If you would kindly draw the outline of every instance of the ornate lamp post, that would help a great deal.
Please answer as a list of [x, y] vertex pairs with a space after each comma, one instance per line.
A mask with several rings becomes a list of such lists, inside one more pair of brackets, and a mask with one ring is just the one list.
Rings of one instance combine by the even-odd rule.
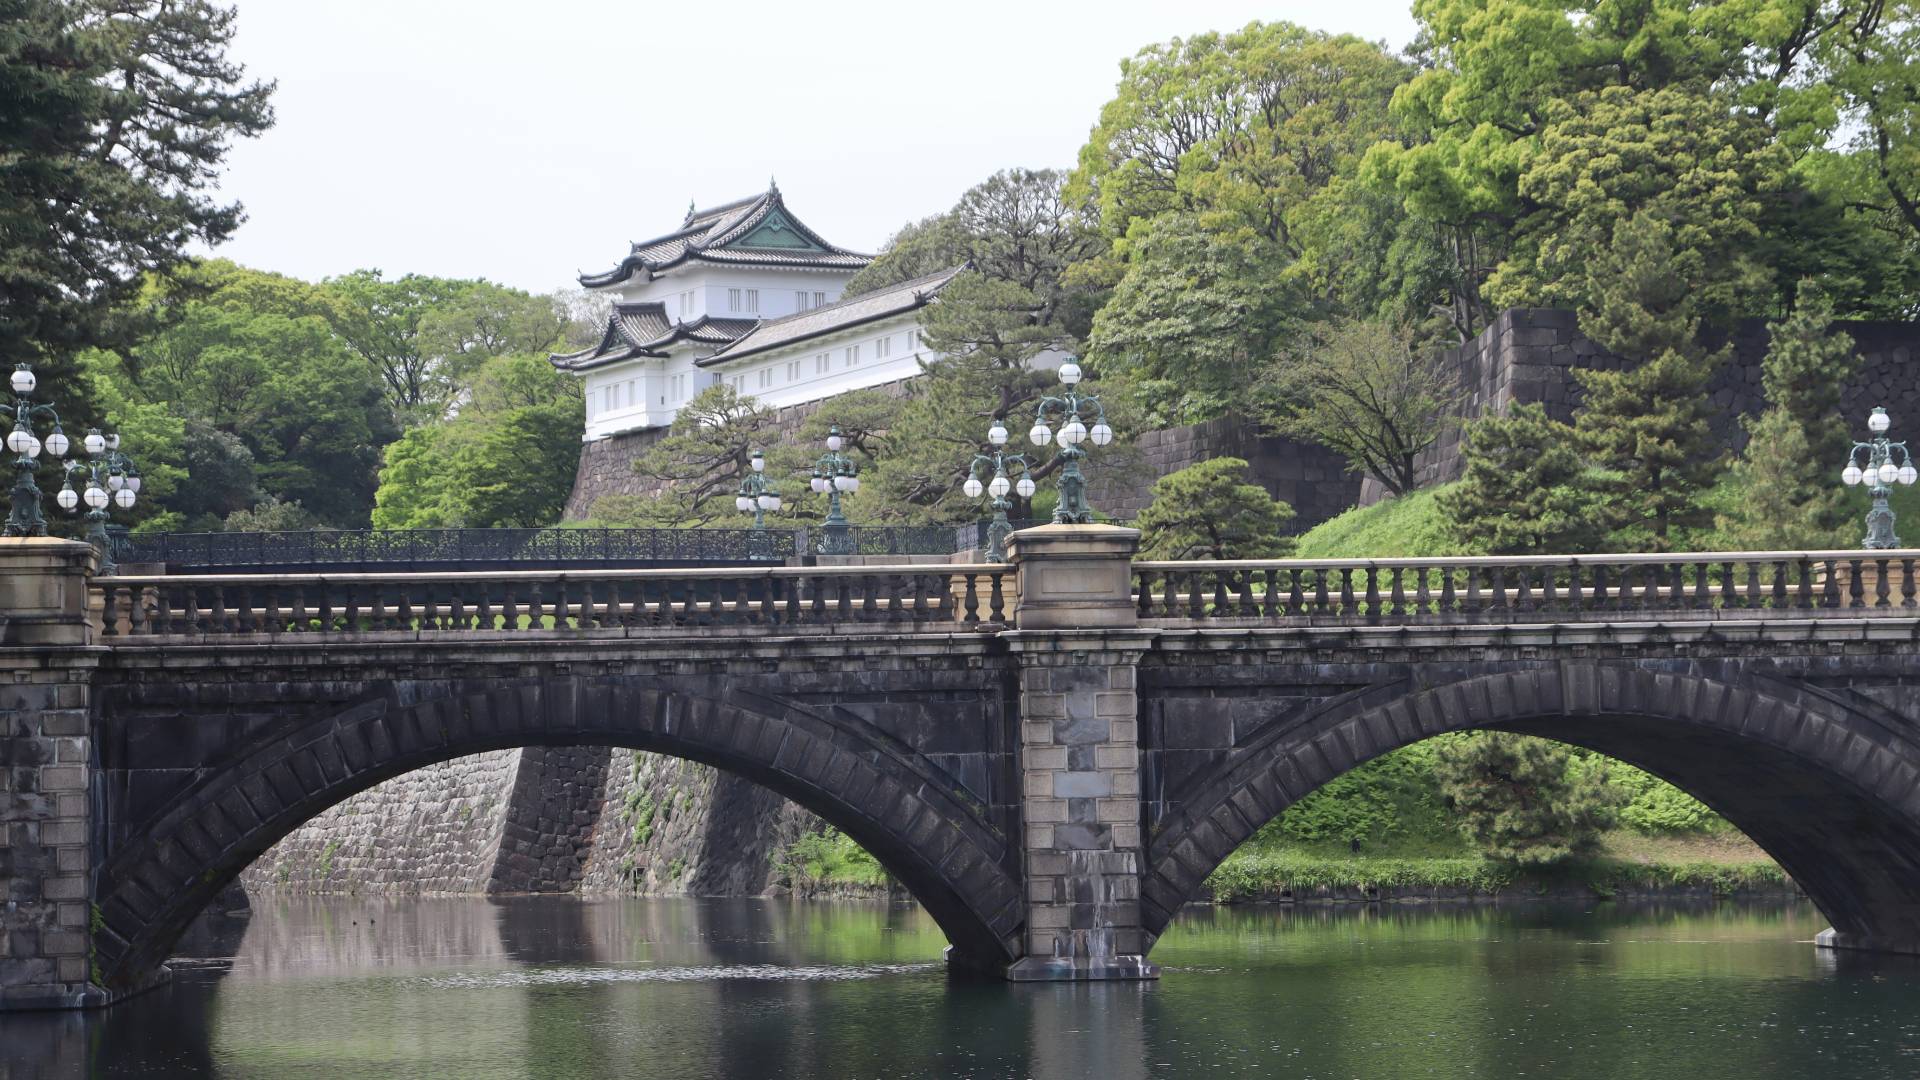
[[[1081, 445], [1089, 441], [1095, 446], [1107, 446], [1115, 436], [1097, 396], [1081, 395], [1075, 388], [1083, 376], [1079, 364], [1071, 359], [1059, 368], [1059, 376], [1066, 389], [1061, 395], [1045, 397], [1037, 406], [1035, 423], [1028, 435], [1035, 446], [1044, 446], [1057, 437], [1059, 448], [1057, 452], [1063, 463], [1058, 483], [1059, 501], [1052, 516], [1055, 523], [1092, 524], [1093, 510], [1085, 495], [1085, 479], [1078, 464], [1088, 453]], [[1058, 414], [1059, 429], [1057, 434], [1046, 425], [1049, 414]], [[1086, 424], [1087, 410], [1091, 410], [1092, 426]]]
[[[69, 448], [69, 440], [62, 430], [57, 413], [50, 405], [33, 403], [30, 397], [38, 382], [29, 365], [20, 363], [10, 377], [10, 387], [15, 396], [12, 428], [6, 438], [6, 448], [16, 455], [13, 464], [15, 472], [10, 513], [3, 533], [8, 536], [43, 536], [47, 534], [46, 522], [40, 506], [41, 492], [34, 478], [39, 456], [43, 449], [56, 458], [64, 457]], [[40, 419], [51, 420], [52, 428], [44, 443], [33, 433], [34, 423]]]
[[1890, 418], [1884, 408], [1875, 406], [1867, 422], [1873, 438], [1866, 442], [1855, 442], [1840, 476], [1848, 487], [1868, 482], [1873, 502], [1867, 516], [1867, 534], [1862, 545], [1868, 549], [1888, 549], [1900, 547], [1900, 541], [1894, 532], [1895, 516], [1888, 504], [1892, 484], [1911, 485], [1920, 479], [1920, 471], [1914, 466], [1905, 442], [1892, 442], [1884, 436], [1890, 425]]
[[[119, 434], [105, 435], [93, 428], [82, 442], [90, 460], [83, 462], [63, 462], [63, 486], [55, 499], [62, 509], [73, 512], [84, 502], [87, 507], [87, 538], [101, 554], [101, 574], [112, 574], [116, 569], [111, 552], [111, 541], [106, 530], [109, 504], [128, 510], [135, 505], [142, 480], [132, 461], [120, 451]], [[84, 477], [84, 490], [76, 491], [72, 485], [75, 474]]]
[[[991, 497], [990, 505], [994, 512], [994, 518], [988, 530], [986, 556], [992, 562], [1006, 562], [1005, 541], [1013, 529], [1006, 513], [1011, 504], [1006, 496], [1011, 489], [1024, 498], [1030, 498], [1036, 490], [1026, 457], [1020, 454], [1005, 454], [1001, 449], [1008, 441], [1010, 434], [1000, 419], [995, 419], [988, 433], [988, 440], [994, 449], [990, 454], [976, 454], [970, 468], [970, 475], [963, 485], [963, 491], [969, 498], [979, 498], [984, 492]], [[1011, 483], [1006, 472], [1009, 464], [1017, 465], [1020, 473], [1019, 481]], [[992, 478], [983, 485], [981, 478], [983, 466], [992, 466]]]
[[836, 555], [853, 555], [856, 550], [849, 523], [842, 513], [841, 494], [857, 492], [859, 485], [857, 464], [841, 452], [843, 439], [837, 425], [832, 425], [827, 440], [828, 452], [820, 457], [814, 465], [811, 482], [812, 490], [829, 495], [829, 512], [822, 524], [822, 538], [818, 548], [819, 554]]
[[742, 479], [736, 502], [737, 510], [753, 513], [752, 537], [753, 559], [772, 558], [772, 545], [765, 527], [765, 513], [778, 511], [782, 504], [776, 486], [765, 476], [765, 460], [761, 450], [754, 450], [751, 456], [751, 471]]

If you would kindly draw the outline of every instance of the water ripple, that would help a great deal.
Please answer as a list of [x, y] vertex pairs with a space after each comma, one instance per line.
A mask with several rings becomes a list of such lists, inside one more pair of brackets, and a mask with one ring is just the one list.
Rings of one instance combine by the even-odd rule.
[[582, 985], [635, 982], [795, 981], [800, 982], [826, 982], [860, 980], [896, 975], [922, 973], [940, 968], [938, 963], [874, 964], [851, 966], [792, 966], [765, 964], [650, 967], [549, 967], [515, 970], [456, 973], [416, 979], [414, 984], [425, 988], [478, 989]]

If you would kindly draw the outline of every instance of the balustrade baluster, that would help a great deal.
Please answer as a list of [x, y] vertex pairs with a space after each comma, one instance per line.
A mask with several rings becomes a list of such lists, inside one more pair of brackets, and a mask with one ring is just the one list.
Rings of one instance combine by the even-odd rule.
[[467, 630], [467, 614], [461, 582], [450, 582], [447, 587], [448, 597], [448, 606], [447, 629], [454, 630]]
[[757, 621], [770, 624], [779, 622], [777, 594], [778, 581], [770, 576], [759, 579], [760, 594]]
[[1557, 586], [1560, 567], [1550, 565], [1542, 566], [1542, 583], [1538, 609], [1544, 612], [1557, 613], [1561, 610]]
[[1535, 607], [1531, 589], [1531, 568], [1524, 565], [1514, 567], [1517, 578], [1517, 585], [1515, 591], [1513, 607], [1520, 612], [1531, 612]]
[[1477, 617], [1481, 615], [1485, 608], [1481, 587], [1482, 572], [1483, 568], [1475, 565], [1469, 565], [1464, 568], [1467, 586], [1467, 593], [1464, 606], [1465, 613]]
[[1339, 593], [1340, 615], [1344, 617], [1350, 617], [1356, 614], [1358, 606], [1353, 586], [1353, 569], [1349, 567], [1339, 569]]
[[1365, 585], [1364, 592], [1367, 618], [1370, 623], [1377, 623], [1381, 621], [1382, 614], [1381, 597], [1379, 585], [1380, 568], [1371, 564], [1361, 570], [1365, 577]]
[[208, 621], [208, 632], [215, 634], [226, 634], [231, 632], [225, 603], [223, 587], [216, 585], [213, 589], [213, 596]]
[[1004, 573], [998, 570], [989, 571], [991, 589], [989, 600], [988, 621], [998, 624], [1003, 624], [1007, 622], [1003, 584]]
[[1738, 579], [1738, 565], [1730, 561], [1722, 563], [1721, 599], [1723, 609], [1737, 609], [1745, 605]]
[[1509, 616], [1511, 612], [1511, 598], [1507, 589], [1504, 564], [1496, 563], [1490, 568], [1490, 591], [1492, 595], [1490, 606], [1504, 616]]
[[1798, 582], [1795, 592], [1795, 601], [1793, 606], [1797, 608], [1808, 608], [1812, 606], [1812, 575], [1811, 560], [1801, 559], [1795, 560]]
[[102, 588], [103, 598], [102, 609], [102, 635], [108, 637], [117, 637], [122, 636], [118, 626], [120, 602], [119, 597], [121, 590], [109, 580]]
[[1177, 618], [1180, 614], [1180, 606], [1178, 598], [1178, 583], [1180, 576], [1177, 572], [1169, 571], [1164, 576], [1163, 586], [1164, 592], [1162, 597], [1163, 613], [1166, 618]]
[[1457, 614], [1458, 600], [1455, 587], [1455, 568], [1443, 565], [1436, 568], [1440, 577], [1441, 591], [1435, 614], [1442, 615]]
[[1301, 587], [1301, 570], [1294, 566], [1286, 571], [1288, 583], [1287, 595], [1281, 615], [1286, 616], [1296, 616], [1302, 614], [1304, 605]]
[[970, 572], [963, 574], [965, 584], [962, 620], [965, 625], [973, 626], [979, 622], [978, 597], [975, 575]]
[[[841, 621], [851, 621], [854, 609], [852, 602], [850, 579], [844, 576], [837, 576], [832, 579], [836, 595], [836, 606], [835, 615]], [[970, 593], [974, 585], [973, 575], [967, 575]], [[971, 621], [977, 621], [977, 595], [974, 599], [974, 617]]]
[[1668, 565], [1670, 584], [1667, 591], [1666, 608], [1674, 610], [1679, 610], [1689, 606], [1684, 564], [1676, 562]]
[[1565, 609], [1568, 613], [1577, 614], [1583, 610], [1583, 591], [1581, 579], [1582, 564], [1574, 559], [1567, 564], [1568, 588], [1565, 600]]
[[142, 586], [130, 588], [127, 596], [128, 636], [153, 633], [153, 609], [149, 597], [156, 591], [149, 587]]
[[861, 575], [859, 580], [862, 592], [862, 602], [860, 620], [868, 622], [875, 621], [877, 610], [877, 598], [879, 591], [879, 582], [873, 575]]
[[1134, 596], [1136, 615], [1140, 618], [1150, 618], [1152, 613], [1151, 600], [1151, 576], [1149, 572], [1142, 570], [1134, 570], [1135, 589]]
[[1863, 560], [1858, 558], [1848, 560], [1850, 569], [1848, 587], [1848, 594], [1849, 602], [1846, 606], [1850, 609], [1864, 607], [1864, 585], [1861, 579]]
[[1890, 602], [1889, 559], [1880, 557], [1877, 561], [1877, 576], [1875, 584], [1875, 600], [1874, 607], [1881, 608], [1891, 606]]
[[930, 592], [928, 588], [928, 576], [922, 573], [915, 572], [911, 576], [911, 593], [905, 602], [910, 603], [911, 621], [920, 622], [931, 621], [933, 614], [929, 605]]
[[802, 619], [801, 594], [804, 578], [779, 578], [785, 594], [786, 621], [790, 623], [799, 623]]
[[1901, 588], [1902, 601], [1900, 606], [1907, 608], [1912, 608], [1916, 606], [1916, 588], [1914, 578], [1914, 560], [1910, 558], [1903, 558]]
[[807, 621], [817, 623], [826, 621], [825, 580], [816, 574], [807, 579], [810, 592], [809, 617]]
[[1228, 596], [1227, 586], [1229, 581], [1230, 571], [1223, 567], [1216, 567], [1211, 572], [1213, 583], [1213, 598], [1211, 606], [1211, 615], [1215, 618], [1226, 618], [1232, 615], [1233, 609]]
[[1711, 563], [1702, 562], [1694, 565], [1695, 580], [1691, 606], [1694, 610], [1710, 610], [1712, 606], [1711, 583]]

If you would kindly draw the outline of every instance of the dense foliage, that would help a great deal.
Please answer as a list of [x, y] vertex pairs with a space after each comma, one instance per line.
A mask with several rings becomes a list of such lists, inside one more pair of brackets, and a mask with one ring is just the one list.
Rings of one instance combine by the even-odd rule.
[[1152, 487], [1152, 502], [1134, 524], [1141, 532], [1140, 555], [1152, 559], [1247, 559], [1283, 557], [1292, 551], [1292, 540], [1282, 532], [1294, 515], [1292, 508], [1250, 480], [1247, 461], [1231, 457], [1217, 457], [1160, 477]]

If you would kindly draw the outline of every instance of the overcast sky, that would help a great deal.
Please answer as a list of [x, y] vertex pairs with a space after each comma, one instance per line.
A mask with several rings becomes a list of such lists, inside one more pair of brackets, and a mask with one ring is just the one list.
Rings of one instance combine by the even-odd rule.
[[623, 257], [628, 242], [672, 230], [692, 198], [704, 206], [762, 190], [771, 174], [804, 221], [837, 244], [871, 252], [904, 222], [946, 209], [964, 189], [1003, 166], [1069, 166], [1117, 79], [1117, 61], [1153, 41], [1280, 18], [1404, 46], [1414, 31], [1406, 0], [1351, 0], [1341, 4], [1231, 0], [961, 0], [957, 3], [706, 0], [240, 0], [235, 56], [256, 76], [278, 80], [276, 127], [232, 152], [223, 191], [244, 203], [250, 219], [218, 253], [249, 265], [314, 279], [372, 265], [389, 272], [486, 278], [540, 292], [571, 284], [578, 270], [603, 271]]

